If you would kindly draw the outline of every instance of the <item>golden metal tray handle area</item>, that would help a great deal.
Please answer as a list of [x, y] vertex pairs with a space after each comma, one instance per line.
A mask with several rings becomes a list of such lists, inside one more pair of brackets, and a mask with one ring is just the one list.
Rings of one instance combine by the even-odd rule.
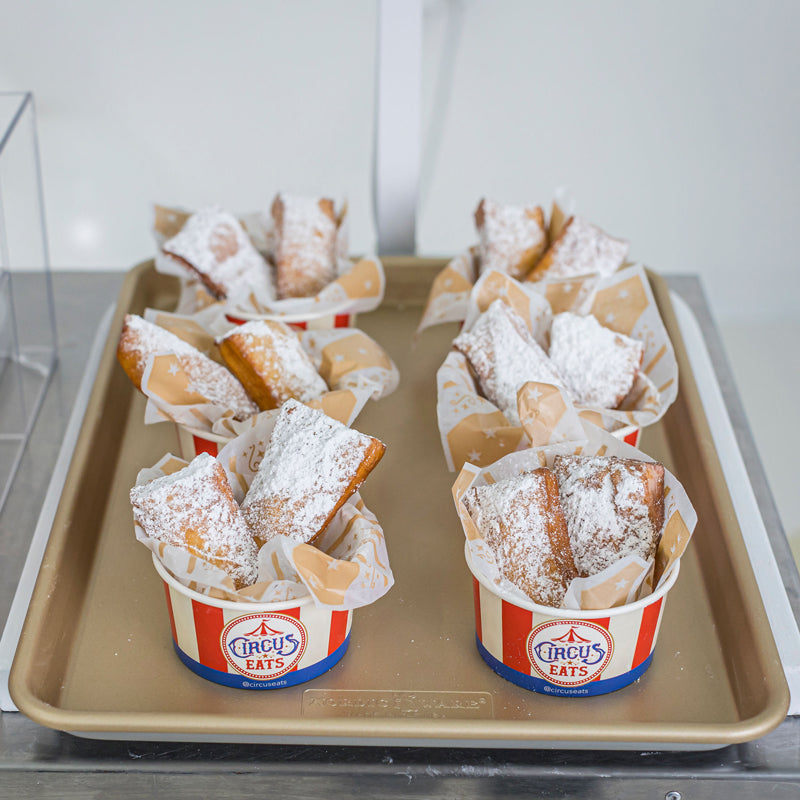
[[450, 493], [454, 475], [446, 469], [437, 426], [435, 374], [458, 327], [453, 323], [426, 331], [417, 343], [413, 338], [427, 290], [443, 259], [386, 258], [387, 292], [381, 308], [359, 317], [358, 326], [385, 347], [401, 372], [400, 386], [393, 394], [364, 408], [355, 427], [386, 442], [387, 452], [362, 495], [383, 525], [396, 584], [384, 598], [354, 613], [349, 651], [333, 669], [308, 684], [267, 692], [246, 692], [209, 683], [186, 669], [173, 652], [163, 587], [147, 552], [134, 538], [128, 493], [140, 468], [179, 448], [174, 424], [143, 425], [145, 401], [115, 362], [116, 342], [124, 312], [140, 313], [145, 307], [169, 309], [177, 297], [177, 283], [144, 263], [130, 271], [122, 290], [11, 672], [10, 689], [18, 708], [38, 724], [88, 737], [147, 740], [258, 742], [641, 749], [709, 749], [762, 737], [784, 720], [789, 701], [788, 688], [664, 281], [650, 273], [651, 285], [679, 361], [680, 387], [678, 398], [662, 420], [644, 430], [639, 446], [680, 478], [700, 519], [664, 613], [653, 663], [639, 681], [617, 692], [587, 699], [540, 696], [505, 681], [488, 668], [476, 649], [472, 580], [463, 555], [464, 540]]

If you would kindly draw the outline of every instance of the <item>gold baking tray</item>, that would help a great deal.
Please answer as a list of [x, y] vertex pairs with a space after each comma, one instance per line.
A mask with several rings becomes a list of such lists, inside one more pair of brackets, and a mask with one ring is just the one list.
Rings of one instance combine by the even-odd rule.
[[759, 738], [785, 719], [789, 692], [664, 281], [651, 274], [651, 284], [678, 359], [681, 383], [678, 398], [662, 420], [643, 431], [640, 448], [665, 464], [685, 486], [700, 519], [676, 585], [669, 596], [652, 667], [636, 683], [613, 694], [586, 698], [538, 696], [501, 679], [486, 666], [475, 647], [472, 583], [463, 555], [463, 535], [451, 499], [452, 474], [446, 469], [437, 426], [435, 374], [457, 329], [452, 323], [426, 331], [415, 345], [414, 333], [431, 280], [445, 262], [437, 259], [386, 258], [387, 294], [381, 309], [358, 317], [358, 325], [386, 347], [401, 371], [401, 385], [390, 397], [367, 405], [354, 426], [385, 441], [387, 454], [363, 488], [363, 497], [384, 527], [396, 584], [382, 600], [355, 612], [349, 651], [331, 671], [301, 686], [261, 692], [226, 688], [203, 680], [184, 667], [173, 652], [163, 590], [148, 551], [134, 539], [128, 493], [140, 468], [152, 465], [167, 451], [179, 452], [173, 424], [143, 425], [144, 401], [114, 359], [123, 313], [151, 307], [170, 309], [177, 300], [177, 282], [154, 271], [151, 261], [135, 267], [125, 281], [11, 671], [10, 692], [20, 710], [41, 725], [94, 738], [422, 745], [642, 749], [707, 749]]

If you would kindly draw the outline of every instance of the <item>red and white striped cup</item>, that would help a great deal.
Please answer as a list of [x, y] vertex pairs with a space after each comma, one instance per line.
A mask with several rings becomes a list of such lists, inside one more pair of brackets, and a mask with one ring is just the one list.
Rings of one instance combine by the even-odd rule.
[[482, 657], [497, 674], [509, 681], [534, 692], [559, 696], [591, 696], [615, 691], [637, 680], [651, 664], [667, 594], [678, 577], [680, 563], [676, 561], [670, 574], [652, 594], [634, 603], [605, 610], [583, 611], [550, 608], [530, 602], [511, 602], [500, 597], [490, 583], [476, 568], [466, 546], [466, 558], [473, 580], [477, 647]]
[[164, 584], [174, 647], [179, 658], [192, 671], [206, 679], [227, 686], [249, 689], [275, 689], [299, 684], [313, 679], [332, 668], [344, 655], [349, 645], [352, 614], [351, 610], [333, 610], [316, 606], [310, 595], [294, 600], [269, 603], [236, 602], [212, 598], [189, 589], [176, 580], [153, 556], [154, 565]]

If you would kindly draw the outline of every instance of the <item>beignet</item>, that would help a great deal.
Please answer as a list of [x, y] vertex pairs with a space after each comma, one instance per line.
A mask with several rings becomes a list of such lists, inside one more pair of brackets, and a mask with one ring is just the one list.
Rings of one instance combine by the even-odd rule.
[[209, 292], [218, 300], [245, 298], [252, 292], [263, 299], [271, 299], [274, 295], [269, 265], [254, 246], [238, 220], [231, 214], [214, 205], [191, 215], [177, 234], [163, 244], [162, 251], [167, 257], [180, 264], [193, 275], [200, 279]]
[[553, 465], [576, 566], [582, 577], [596, 574], [621, 558], [636, 554], [647, 561], [654, 556], [664, 522], [664, 467], [657, 463], [598, 456], [556, 456]]
[[463, 497], [463, 501], [482, 536], [494, 553], [499, 569], [506, 578], [535, 602], [545, 606], [560, 607], [570, 582], [577, 574], [567, 529], [560, 503], [558, 486], [554, 474], [545, 467], [511, 478], [500, 480], [493, 484], [469, 488]]
[[259, 546], [278, 534], [283, 534], [301, 543], [312, 541], [326, 526], [346, 500], [354, 493], [383, 455], [385, 447], [379, 440], [351, 429], [321, 412], [290, 399], [282, 405], [262, 459], [242, 505], [244, 517]]
[[228, 367], [246, 389], [251, 398], [255, 400], [261, 410], [276, 408], [292, 397], [304, 403], [318, 398], [329, 389], [292, 329], [281, 321], [255, 320], [234, 328], [217, 342], [222, 357]]
[[542, 208], [538, 206], [525, 206], [505, 205], [483, 198], [475, 211], [475, 222], [479, 236], [480, 273], [493, 269], [506, 273], [517, 279], [523, 279], [539, 260], [547, 246], [547, 236]]
[[538, 344], [520, 315], [500, 299], [494, 301], [469, 330], [458, 334], [452, 345], [465, 355], [476, 374], [484, 395], [501, 410], [511, 425], [520, 425], [517, 403], [517, 391], [527, 381], [536, 381], [565, 387], [565, 383], [543, 349]]
[[639, 372], [644, 352], [644, 343], [604, 327], [592, 315], [582, 316], [566, 311], [555, 316], [551, 325], [549, 357], [554, 367], [562, 377], [577, 402], [584, 405], [610, 409], [617, 408], [631, 389]]
[[209, 402], [231, 409], [237, 420], [247, 419], [258, 412], [258, 407], [247, 394], [244, 388], [228, 370], [179, 337], [137, 315], [126, 314], [117, 349], [117, 358], [137, 389], [141, 389], [142, 376], [148, 356], [172, 352], [177, 356], [181, 367], [190, 379], [190, 389], [204, 396]]
[[221, 465], [210, 455], [204, 453], [199, 455], [186, 467], [176, 472], [133, 487], [130, 492], [134, 518], [148, 536], [161, 542], [183, 548], [195, 556], [216, 566], [230, 576], [237, 589], [253, 584], [257, 578], [257, 548], [233, 495], [228, 479]]
[[278, 193], [273, 202], [271, 211], [275, 226], [275, 253], [277, 294], [279, 298], [308, 297], [316, 294], [336, 277], [336, 251], [338, 225], [333, 200], [326, 198], [299, 197]]
[[593, 273], [605, 276], [613, 274], [624, 263], [628, 253], [628, 242], [608, 235], [601, 229], [576, 216], [572, 216], [538, 262], [527, 275], [527, 280], [534, 281], [546, 279], [560, 280]]

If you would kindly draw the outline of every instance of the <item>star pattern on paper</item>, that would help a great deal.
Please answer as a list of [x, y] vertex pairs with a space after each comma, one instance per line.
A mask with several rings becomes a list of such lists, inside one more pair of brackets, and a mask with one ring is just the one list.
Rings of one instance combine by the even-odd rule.
[[614, 585], [617, 590], [621, 590], [624, 589], [628, 586], [629, 582], [626, 578], [622, 578], [617, 581]]
[[508, 295], [508, 287], [505, 285], [503, 285], [498, 288], [497, 293], [499, 297], [507, 297]]
[[571, 292], [572, 290], [572, 284], [568, 282], [567, 282], [562, 285], [562, 291], [566, 294]]
[[487, 439], [494, 439], [496, 435], [496, 433], [494, 429], [484, 429], [482, 432]]
[[626, 299], [629, 295], [629, 294], [628, 290], [623, 288], [619, 291], [618, 296], [621, 299]]
[[335, 361], [339, 362], [343, 361], [345, 357], [343, 354], [339, 353], [334, 358]]
[[180, 371], [180, 365], [176, 362], [172, 362], [168, 368], [168, 373], [173, 376], [178, 374]]
[[615, 315], [611, 312], [607, 314], [605, 319], [606, 323], [610, 324], [614, 322], [615, 318]]
[[526, 398], [532, 402], [537, 402], [542, 396], [542, 392], [536, 387], [532, 387], [526, 391]]
[[446, 278], [443, 282], [444, 287], [449, 289], [452, 285], [453, 281], [452, 282], [452, 278]]
[[475, 462], [473, 461], [477, 461], [481, 458], [481, 454], [480, 452], [476, 450], [471, 450], [467, 455], [469, 460]]
[[363, 347], [360, 347], [357, 352], [360, 354], [365, 356], [368, 355], [367, 349]]
[[372, 287], [372, 282], [371, 280], [368, 280], [364, 281], [364, 287], [367, 289], [371, 289]]

